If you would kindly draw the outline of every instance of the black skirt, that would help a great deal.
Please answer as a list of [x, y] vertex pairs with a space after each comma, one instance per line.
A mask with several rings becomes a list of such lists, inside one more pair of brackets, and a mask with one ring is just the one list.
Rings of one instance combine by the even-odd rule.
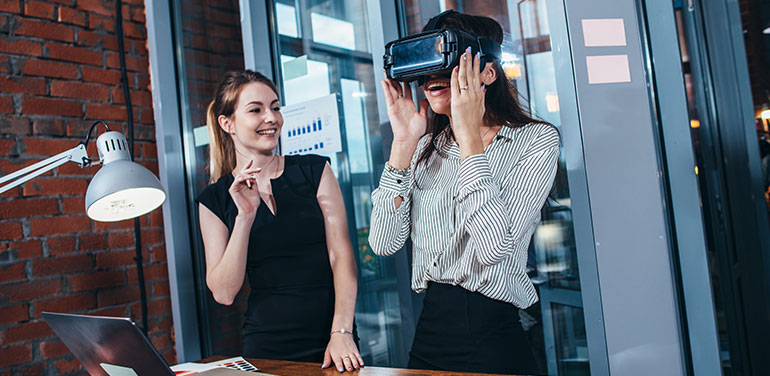
[[538, 374], [538, 369], [525, 333], [521, 326], [518, 309], [512, 304], [492, 299], [476, 292], [471, 292], [459, 286], [430, 282], [423, 303], [423, 309], [418, 322], [410, 355], [409, 368], [420, 369], [507, 374]]

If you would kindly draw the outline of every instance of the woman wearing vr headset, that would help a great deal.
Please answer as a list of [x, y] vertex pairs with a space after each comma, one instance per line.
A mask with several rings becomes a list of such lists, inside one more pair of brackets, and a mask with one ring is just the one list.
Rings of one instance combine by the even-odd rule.
[[[378, 187], [372, 194], [373, 208], [369, 240], [374, 252], [382, 256], [396, 253], [411, 235], [413, 254], [412, 289], [426, 293], [410, 354], [409, 368], [478, 372], [535, 374], [539, 372], [519, 319], [518, 309], [527, 308], [539, 299], [526, 271], [527, 251], [530, 239], [540, 219], [540, 212], [554, 180], [559, 152], [559, 134], [553, 126], [532, 118], [518, 101], [517, 91], [507, 79], [497, 58], [481, 66], [482, 57], [466, 49], [449, 76], [437, 74], [424, 77], [422, 87], [427, 98], [415, 109], [410, 86], [390, 79], [382, 82], [394, 139], [390, 155]], [[491, 18], [446, 12], [431, 21], [424, 31], [444, 29], [458, 30], [501, 43], [503, 39], [502, 27]]]
[[345, 208], [339, 186], [326, 158], [314, 155], [279, 156], [274, 153], [283, 123], [277, 89], [272, 81], [259, 73], [247, 70], [228, 72], [217, 87], [214, 99], [208, 107], [208, 125], [211, 136], [210, 153], [211, 184], [196, 199], [199, 203], [200, 225], [205, 251], [207, 285], [218, 303], [231, 305], [247, 276], [251, 288], [243, 330], [243, 356], [248, 357], [315, 362], [323, 362], [324, 368], [334, 364], [339, 371], [359, 369], [363, 364], [355, 339], [354, 312], [357, 289], [357, 271], [348, 232]]

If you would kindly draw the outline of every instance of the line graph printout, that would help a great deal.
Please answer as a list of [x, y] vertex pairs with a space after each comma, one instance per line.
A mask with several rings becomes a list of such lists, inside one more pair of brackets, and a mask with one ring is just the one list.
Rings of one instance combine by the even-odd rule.
[[326, 96], [300, 103], [284, 106], [281, 111], [284, 119], [284, 123], [280, 138], [282, 155], [314, 154], [331, 155], [342, 150], [339, 113], [336, 93]]

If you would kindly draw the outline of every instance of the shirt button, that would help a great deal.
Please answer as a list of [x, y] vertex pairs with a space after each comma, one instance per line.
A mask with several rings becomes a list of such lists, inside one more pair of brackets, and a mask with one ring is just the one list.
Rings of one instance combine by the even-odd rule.
[[401, 185], [402, 181], [401, 179], [397, 179], [396, 181], [399, 185], [400, 183]]

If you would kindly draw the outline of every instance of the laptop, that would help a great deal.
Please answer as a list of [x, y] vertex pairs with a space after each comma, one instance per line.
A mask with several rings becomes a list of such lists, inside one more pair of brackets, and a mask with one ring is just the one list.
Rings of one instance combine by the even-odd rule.
[[[43, 312], [42, 316], [55, 333], [80, 362], [88, 374], [96, 376], [142, 376], [146, 375], [175, 376], [163, 358], [133, 321], [128, 318], [81, 315]], [[253, 375], [257, 373], [221, 368], [197, 373], [205, 376], [222, 375]]]

